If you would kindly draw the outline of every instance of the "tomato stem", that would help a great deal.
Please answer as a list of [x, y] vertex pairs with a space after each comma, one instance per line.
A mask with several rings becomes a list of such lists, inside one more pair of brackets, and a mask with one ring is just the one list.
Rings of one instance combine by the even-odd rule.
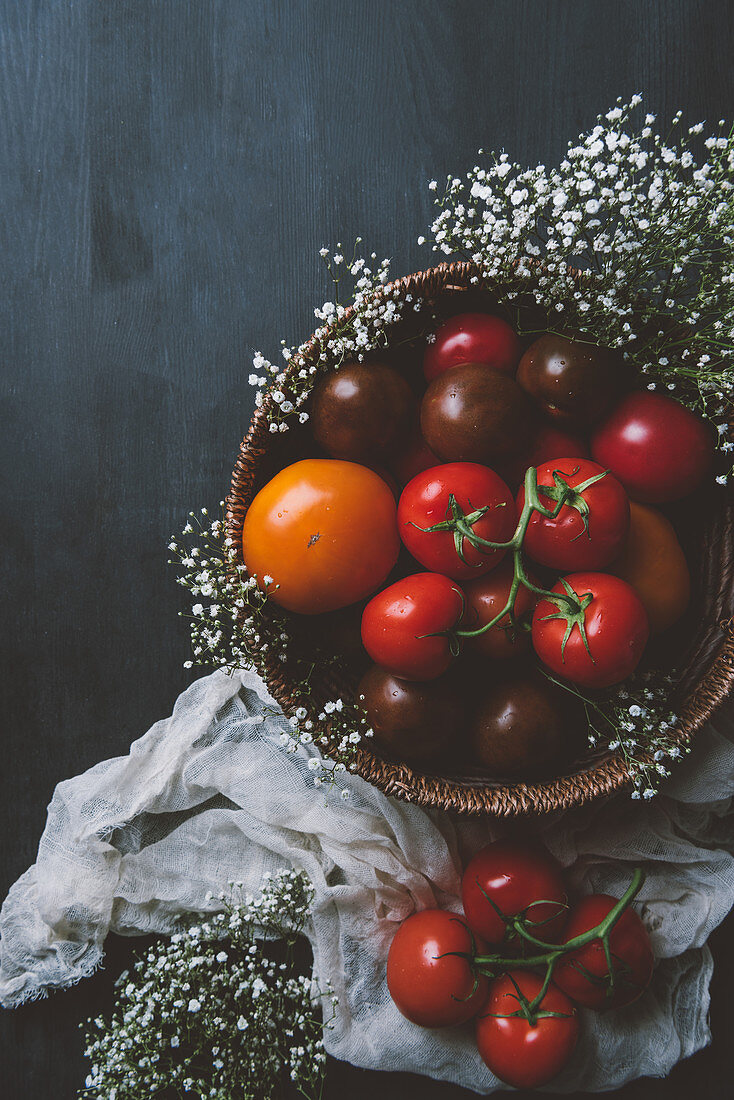
[[583, 616], [589, 601], [584, 597], [580, 599], [569, 590], [559, 593], [539, 587], [532, 582], [526, 572], [523, 556], [523, 543], [533, 513], [538, 512], [547, 518], [555, 519], [565, 504], [574, 499], [581, 489], [606, 475], [597, 475], [577, 489], [572, 488], [565, 483], [558, 472], [554, 472], [555, 486], [551, 487], [548, 495], [553, 495], [555, 502], [551, 509], [542, 503], [537, 482], [537, 468], [529, 466], [524, 479], [525, 499], [515, 532], [511, 540], [503, 543], [493, 543], [483, 539], [474, 532], [470, 522], [476, 513], [469, 516], [457, 513], [458, 506], [452, 494], [449, 499], [452, 519], [434, 529], [453, 529], [478, 549], [503, 549], [511, 551], [513, 556], [513, 578], [506, 604], [499, 613], [483, 626], [475, 630], [455, 630], [456, 636], [468, 638], [480, 636], [495, 626], [507, 615], [514, 626], [514, 607], [516, 596], [521, 585], [539, 597], [555, 603], [559, 610], [559, 617], [566, 618], [569, 636], [574, 624], [579, 624], [583, 634]]
[[641, 868], [636, 868], [626, 891], [609, 912], [595, 927], [574, 937], [562, 944], [550, 944], [533, 935], [528, 929], [527, 922], [522, 915], [504, 919], [509, 927], [521, 938], [541, 951], [524, 957], [508, 957], [499, 954], [489, 955], [474, 955], [470, 960], [476, 972], [491, 977], [512, 969], [533, 969], [545, 967], [543, 984], [533, 1001], [523, 1008], [522, 1014], [531, 1022], [537, 1017], [537, 1011], [549, 987], [555, 966], [560, 958], [596, 940], [600, 940], [604, 951], [608, 969], [607, 996], [612, 997], [615, 981], [609, 939], [611, 931], [641, 889], [645, 877]]

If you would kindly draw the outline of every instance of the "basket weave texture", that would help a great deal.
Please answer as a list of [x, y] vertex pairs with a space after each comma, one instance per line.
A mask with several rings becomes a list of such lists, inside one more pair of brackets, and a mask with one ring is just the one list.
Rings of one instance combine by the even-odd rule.
[[[404, 764], [392, 762], [361, 746], [355, 755], [356, 772], [389, 795], [425, 806], [461, 813], [509, 817], [563, 810], [603, 798], [630, 786], [631, 781], [623, 759], [611, 752], [578, 762], [559, 777], [537, 782], [498, 782], [478, 774], [444, 776], [426, 773]], [[678, 673], [679, 691], [683, 699], [674, 736], [681, 745], [689, 741], [731, 691], [734, 680], [734, 509], [728, 494], [713, 497], [695, 548], [694, 591], [699, 613]], [[226, 505], [225, 526], [241, 560], [242, 528], [248, 506], [264, 481], [263, 472], [275, 437], [269, 432], [268, 413], [271, 408], [268, 397], [256, 411], [237, 457]], [[462, 312], [462, 299], [477, 294], [477, 278], [481, 289], [481, 271], [473, 263], [445, 264], [407, 276], [390, 285], [402, 299], [407, 295], [433, 303], [439, 311]], [[265, 657], [262, 668], [269, 689], [288, 716], [301, 706], [311, 708], [352, 689], [330, 671], [313, 684], [313, 695], [305, 699], [289, 680], [287, 670], [278, 659]], [[306, 346], [303, 358], [307, 365], [318, 360], [322, 344], [314, 337]], [[285, 373], [303, 368], [300, 362]]]

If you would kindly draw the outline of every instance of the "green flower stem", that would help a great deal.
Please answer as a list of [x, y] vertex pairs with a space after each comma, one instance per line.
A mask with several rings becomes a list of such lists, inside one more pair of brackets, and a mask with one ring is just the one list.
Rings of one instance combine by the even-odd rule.
[[561, 944], [550, 944], [534, 936], [527, 929], [525, 920], [520, 916], [508, 921], [508, 926], [525, 941], [540, 949], [538, 953], [526, 957], [510, 958], [500, 955], [475, 955], [471, 961], [477, 971], [490, 977], [511, 969], [534, 969], [542, 966], [546, 968], [542, 987], [528, 1007], [529, 1017], [531, 1022], [548, 989], [556, 963], [561, 957], [586, 945], [597, 939], [601, 940], [607, 963], [610, 982], [610, 994], [614, 984], [614, 975], [609, 944], [611, 930], [639, 892], [644, 882], [644, 872], [636, 867], [629, 886], [622, 897], [597, 926]]

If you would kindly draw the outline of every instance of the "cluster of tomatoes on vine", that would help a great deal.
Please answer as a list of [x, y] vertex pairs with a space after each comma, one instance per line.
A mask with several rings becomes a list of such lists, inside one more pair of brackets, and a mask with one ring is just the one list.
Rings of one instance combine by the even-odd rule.
[[[243, 530], [243, 557], [250, 573], [267, 580], [270, 598], [291, 611], [325, 620], [341, 608], [357, 610], [363, 650], [373, 663], [365, 672], [357, 693], [380, 744], [397, 758], [428, 763], [444, 754], [459, 728], [469, 727], [473, 758], [498, 776], [524, 776], [569, 752], [569, 701], [523, 657], [533, 648], [541, 668], [583, 690], [603, 689], [627, 679], [638, 664], [651, 632], [663, 631], [679, 618], [689, 601], [688, 566], [671, 523], [656, 507], [691, 495], [711, 471], [714, 449], [710, 424], [667, 396], [639, 387], [621, 355], [583, 340], [546, 332], [525, 348], [507, 322], [490, 314], [470, 313], [452, 317], [440, 327], [425, 351], [420, 385], [390, 362], [349, 363], [319, 380], [310, 402], [310, 431], [328, 458], [309, 458], [290, 464], [266, 484], [249, 507]], [[469, 717], [466, 668], [474, 694]], [[455, 662], [460, 652], [474, 657], [470, 662]]]
[[637, 869], [621, 900], [605, 894], [588, 895], [570, 905], [560, 868], [544, 849], [500, 840], [482, 849], [467, 865], [462, 880], [463, 915], [431, 908], [413, 914], [402, 923], [390, 946], [387, 963], [387, 987], [396, 1006], [408, 1020], [424, 1028], [445, 1028], [475, 1022], [476, 1041], [481, 1058], [496, 1076], [515, 1087], [536, 1088], [548, 1082], [562, 1070], [573, 1054], [580, 1032], [578, 1006], [599, 1011], [622, 1008], [637, 999], [651, 982], [654, 958], [649, 936], [638, 914], [629, 906], [642, 885], [642, 873]]

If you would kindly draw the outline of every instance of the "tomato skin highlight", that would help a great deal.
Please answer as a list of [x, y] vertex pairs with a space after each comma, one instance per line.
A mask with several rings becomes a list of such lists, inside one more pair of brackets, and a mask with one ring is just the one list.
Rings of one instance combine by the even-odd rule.
[[436, 332], [434, 342], [427, 345], [424, 357], [424, 375], [429, 382], [448, 369], [467, 363], [475, 363], [493, 367], [507, 373], [513, 373], [520, 359], [520, 343], [514, 330], [499, 317], [482, 313], [464, 313], [450, 318]]
[[464, 537], [462, 545], [465, 562], [458, 556], [452, 531], [431, 532], [426, 529], [449, 518], [451, 514], [449, 500], [450, 495], [454, 496], [460, 508], [467, 514], [489, 505], [489, 510], [473, 524], [473, 529], [478, 536], [491, 542], [506, 542], [512, 538], [516, 524], [515, 504], [509, 488], [493, 470], [480, 464], [455, 462], [439, 465], [416, 475], [405, 487], [398, 503], [398, 528], [402, 541], [413, 557], [429, 570], [460, 580], [472, 578], [490, 570], [499, 564], [506, 551], [476, 548]]
[[462, 615], [464, 604], [463, 593], [456, 583], [445, 576], [434, 573], [416, 573], [396, 582], [373, 597], [364, 609], [362, 620], [362, 642], [374, 662], [400, 679], [423, 681], [431, 680], [445, 672], [453, 660], [448, 637], [443, 633], [456, 627]]
[[[600, 570], [609, 565], [620, 552], [629, 529], [630, 507], [626, 492], [618, 480], [601, 466], [589, 459], [568, 458], [553, 460], [537, 467], [537, 487], [554, 486], [554, 473], [558, 473], [571, 488], [576, 488], [591, 478], [602, 475], [601, 479], [582, 491], [581, 496], [588, 507], [587, 526], [578, 510], [570, 504], [564, 504], [556, 518], [547, 517], [536, 511], [530, 518], [523, 546], [528, 555], [539, 564], [562, 571]], [[539, 495], [543, 506], [553, 509], [555, 501], [541, 491]], [[525, 488], [521, 487], [517, 496], [518, 515], [525, 503]]]
[[483, 952], [486, 945], [474, 937], [461, 917], [443, 910], [429, 909], [415, 913], [403, 921], [390, 946], [387, 962], [387, 983], [391, 998], [402, 1015], [417, 1025], [427, 1028], [442, 1028], [464, 1023], [480, 1012], [487, 995], [487, 979], [480, 975], [476, 980], [468, 961], [447, 952]]
[[579, 1032], [579, 1021], [576, 1009], [567, 996], [551, 981], [539, 1009], [563, 1015], [539, 1017], [534, 1025], [520, 1016], [511, 1015], [520, 1008], [514, 981], [528, 1001], [532, 1001], [542, 987], [542, 979], [530, 971], [514, 970], [492, 982], [486, 1004], [476, 1023], [476, 1039], [480, 1055], [490, 1070], [504, 1082], [518, 1088], [537, 1088], [555, 1078], [568, 1062], [577, 1044]]
[[[467, 922], [472, 930], [492, 945], [501, 944], [505, 938], [506, 926], [491, 902], [507, 917], [515, 916], [530, 906], [527, 916], [528, 924], [537, 926], [532, 931], [538, 938], [547, 942], [559, 942], [567, 917], [567, 894], [558, 863], [541, 847], [501, 839], [486, 846], [471, 859], [464, 872], [461, 889], [462, 902]], [[540, 901], [548, 901], [548, 905], [532, 904]]]
[[[639, 998], [652, 980], [654, 956], [649, 936], [638, 914], [629, 908], [622, 913], [610, 933], [609, 942], [613, 971], [615, 975], [615, 990], [611, 997], [607, 996], [606, 977], [609, 971], [601, 940], [597, 939], [561, 957], [554, 970], [553, 979], [576, 1003], [597, 1010], [622, 1007]], [[618, 900], [604, 893], [583, 897], [571, 911], [563, 938], [565, 942], [595, 927], [607, 916]]]
[[400, 544], [397, 530], [395, 498], [384, 480], [367, 467], [337, 459], [305, 459], [283, 469], [260, 490], [249, 506], [243, 526], [243, 557], [248, 573], [257, 577], [262, 586], [264, 576], [272, 577], [274, 583], [268, 586], [269, 597], [283, 608], [306, 615], [336, 610], [366, 597], [383, 583], [397, 560]]
[[[574, 626], [563, 652], [562, 645], [566, 624], [563, 619], [545, 619], [559, 611], [559, 606], [547, 599], [541, 599], [535, 609], [532, 628], [532, 642], [538, 656], [551, 671], [573, 683], [594, 688], [604, 688], [622, 681], [634, 671], [641, 657], [649, 636], [647, 614], [638, 595], [628, 583], [607, 573], [583, 572], [569, 575], [563, 578], [577, 596], [582, 597], [589, 592], [594, 596], [584, 614], [589, 653], [586, 649], [578, 624]], [[550, 591], [560, 593], [565, 591], [560, 580]]]
[[653, 392], [646, 391], [628, 393], [594, 432], [591, 443], [592, 456], [599, 464], [612, 470], [632, 499], [645, 503], [663, 503], [683, 498], [697, 488], [711, 470], [714, 454], [713, 438], [710, 425], [702, 418], [667, 396]]

